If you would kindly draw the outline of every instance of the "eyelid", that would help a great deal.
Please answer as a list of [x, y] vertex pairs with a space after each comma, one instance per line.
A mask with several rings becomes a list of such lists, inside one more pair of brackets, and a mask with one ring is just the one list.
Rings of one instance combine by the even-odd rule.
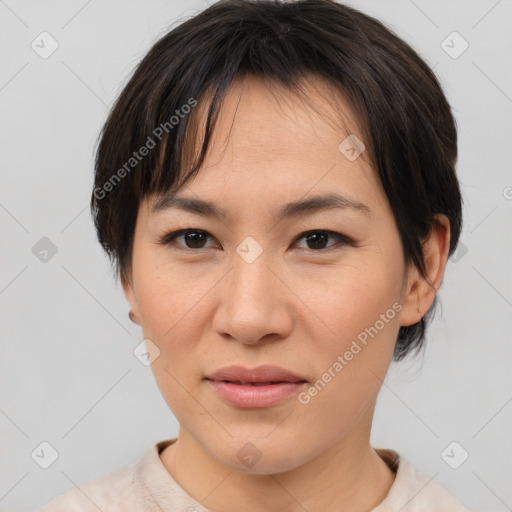
[[[305, 231], [300, 234], [294, 239], [294, 243], [303, 238], [309, 235], [317, 233], [321, 233], [331, 235], [337, 238], [347, 245], [355, 245], [355, 242], [347, 236], [341, 233], [332, 230], [324, 229], [318, 228], [320, 229], [313, 229]], [[333, 244], [335, 245], [329, 247], [325, 249], [316, 250], [316, 251], [309, 249], [305, 249], [314, 252], [325, 252], [331, 248], [336, 246], [338, 244]]]
[[[177, 238], [189, 232], [200, 232], [213, 240], [213, 236], [205, 230], [198, 228], [184, 228], [168, 232], [158, 239], [157, 242], [158, 244], [166, 246], [171, 244]], [[206, 248], [195, 249], [189, 248], [183, 245], [179, 244], [174, 244], [178, 246], [178, 250], [182, 249], [188, 251], [193, 251], [198, 252]]]
[[[328, 234], [337, 238], [341, 241], [342, 246], [348, 245], [356, 247], [357, 243], [352, 239], [345, 235], [336, 231], [318, 228], [305, 231], [295, 237], [292, 243], [295, 244], [295, 243], [311, 234], [320, 233]], [[171, 245], [175, 239], [189, 232], [198, 232], [204, 234], [211, 239], [215, 239], [208, 231], [198, 228], [183, 228], [168, 232], [158, 239], [157, 243], [164, 246]], [[299, 250], [316, 253], [328, 253], [332, 248], [336, 249], [340, 244], [340, 242], [326, 248], [314, 250], [315, 249], [301, 248]], [[199, 248], [197, 249], [189, 248], [181, 244], [174, 244], [176, 249], [191, 252], [198, 252], [212, 248], [210, 247]]]

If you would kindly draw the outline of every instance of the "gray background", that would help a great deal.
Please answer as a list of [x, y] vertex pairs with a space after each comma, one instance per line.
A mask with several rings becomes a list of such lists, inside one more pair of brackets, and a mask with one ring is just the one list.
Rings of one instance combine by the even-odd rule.
[[[132, 70], [152, 44], [173, 25], [208, 5], [203, 1], [38, 1], [0, 0], [1, 76], [1, 154], [0, 221], [2, 238], [0, 276], [2, 398], [0, 416], [3, 443], [0, 477], [0, 511], [27, 511], [37, 509], [55, 495], [135, 461], [150, 444], [177, 435], [177, 423], [160, 394], [150, 370], [135, 358], [132, 351], [142, 340], [141, 330], [127, 319], [128, 306], [95, 237], [88, 207], [92, 183], [92, 158], [95, 141], [110, 106]], [[425, 358], [392, 366], [379, 398], [373, 432], [373, 445], [394, 448], [410, 459], [416, 468], [435, 477], [473, 511], [512, 511], [511, 381], [512, 233], [510, 222], [512, 210], [511, 138], [512, 82], [510, 59], [512, 52], [512, 2], [508, 0], [455, 1], [363, 0], [351, 3], [389, 24], [435, 68], [454, 109], [460, 132], [459, 176], [465, 201], [462, 248], [448, 264], [440, 296], [442, 305], [431, 328]], [[40, 33], [46, 31], [58, 42], [58, 49], [45, 60], [30, 47], [33, 40], [42, 47]], [[58, 459], [46, 469], [40, 467], [51, 452], [39, 443], [46, 441], [58, 451]], [[58, 249], [44, 257], [45, 237]], [[450, 33], [457, 31], [470, 46], [460, 55], [464, 42]], [[459, 465], [466, 450], [470, 457], [455, 470], [447, 464]], [[44, 51], [51, 49], [51, 41], [45, 38]], [[453, 440], [447, 457], [440, 455]]]

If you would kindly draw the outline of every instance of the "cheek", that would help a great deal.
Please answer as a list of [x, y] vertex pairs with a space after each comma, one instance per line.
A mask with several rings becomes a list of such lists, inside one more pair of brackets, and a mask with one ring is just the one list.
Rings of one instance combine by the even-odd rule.
[[164, 342], [182, 328], [182, 325], [189, 322], [189, 317], [200, 303], [206, 292], [213, 284], [212, 278], [198, 276], [196, 271], [193, 276], [183, 272], [183, 268], [170, 264], [161, 251], [156, 254], [151, 254], [147, 251], [139, 256], [137, 269], [134, 273], [137, 285], [136, 291], [139, 310], [142, 318], [144, 331], [148, 336]]
[[201, 412], [193, 398], [203, 376], [200, 372], [202, 369], [198, 363], [202, 360], [199, 348], [203, 334], [204, 324], [200, 320], [206, 313], [203, 308], [208, 303], [204, 301], [208, 283], [186, 279], [181, 274], [154, 266], [140, 278], [138, 292], [138, 300], [144, 337], [153, 341], [160, 351], [159, 355], [151, 365], [155, 380], [165, 401], [176, 417], [182, 419], [192, 412], [198, 416]]
[[341, 418], [346, 415], [356, 416], [377, 394], [389, 366], [399, 328], [400, 296], [400, 280], [396, 278], [401, 270], [388, 267], [388, 272], [383, 272], [380, 264], [371, 268], [354, 265], [339, 272], [332, 272], [328, 283], [308, 280], [308, 304], [314, 314], [306, 313], [301, 322], [309, 329], [308, 338], [316, 341], [307, 346], [308, 359], [316, 361], [317, 385], [303, 398], [315, 402], [320, 407], [328, 402], [333, 406], [333, 418]]
[[351, 291], [347, 286], [347, 295], [339, 296], [324, 305], [325, 319], [331, 330], [323, 337], [316, 334], [315, 341], [307, 349], [308, 359], [315, 362], [316, 378], [298, 399], [304, 407], [303, 412], [309, 418], [321, 418], [321, 422], [312, 421], [321, 432], [324, 428], [335, 435], [346, 434], [374, 403], [391, 361], [399, 325], [397, 321], [397, 302], [394, 308], [387, 294], [378, 295], [374, 294], [355, 294], [350, 297]]
[[[314, 315], [320, 320], [319, 327], [325, 334], [327, 339], [333, 342], [329, 345], [334, 349], [341, 349], [362, 332], [378, 323], [377, 328], [386, 338], [398, 323], [397, 306], [392, 304], [401, 300], [400, 291], [401, 283], [399, 267], [374, 256], [365, 258], [357, 255], [351, 265], [350, 261], [338, 269], [331, 269], [327, 272], [307, 276], [296, 282], [297, 295], [301, 297], [311, 310], [311, 319]], [[379, 321], [384, 314], [384, 325]]]
[[199, 275], [197, 271], [191, 274], [168, 264], [148, 257], [146, 261], [139, 259], [137, 296], [144, 337], [153, 341], [160, 351], [159, 356], [152, 365], [153, 372], [164, 397], [179, 401], [183, 387], [192, 391], [203, 376], [200, 372], [204, 369], [197, 363], [205, 358], [201, 351], [201, 340], [205, 339], [211, 315], [209, 296], [218, 280], [218, 275]]

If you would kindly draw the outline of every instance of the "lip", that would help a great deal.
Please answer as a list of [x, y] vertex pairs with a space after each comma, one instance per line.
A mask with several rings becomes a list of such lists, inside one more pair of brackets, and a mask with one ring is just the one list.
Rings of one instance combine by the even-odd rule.
[[[299, 375], [286, 369], [275, 366], [264, 365], [251, 369], [240, 366], [231, 366], [223, 368], [205, 378], [219, 396], [230, 405], [241, 408], [264, 408], [277, 405], [284, 400], [297, 392], [308, 381]], [[264, 385], [251, 385], [251, 383], [272, 383]]]
[[246, 383], [277, 382], [293, 382], [306, 381], [305, 378], [293, 372], [277, 366], [269, 365], [262, 365], [252, 369], [237, 365], [233, 365], [222, 368], [207, 376], [208, 380], [219, 381], [242, 382]]

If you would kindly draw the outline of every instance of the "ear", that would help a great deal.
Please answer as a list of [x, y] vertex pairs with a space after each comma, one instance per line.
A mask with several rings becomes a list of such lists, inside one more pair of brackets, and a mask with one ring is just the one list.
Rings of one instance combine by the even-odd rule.
[[418, 269], [412, 265], [409, 271], [402, 299], [402, 310], [400, 316], [400, 326], [407, 326], [418, 322], [431, 306], [442, 282], [448, 258], [450, 239], [450, 224], [446, 215], [438, 214], [431, 232], [423, 243], [423, 251], [427, 278], [423, 277]]
[[132, 317], [134, 322], [141, 325], [137, 299], [135, 294], [131, 275], [127, 276], [123, 273], [121, 275], [121, 282], [125, 296], [129, 304], [131, 312], [133, 313]]

